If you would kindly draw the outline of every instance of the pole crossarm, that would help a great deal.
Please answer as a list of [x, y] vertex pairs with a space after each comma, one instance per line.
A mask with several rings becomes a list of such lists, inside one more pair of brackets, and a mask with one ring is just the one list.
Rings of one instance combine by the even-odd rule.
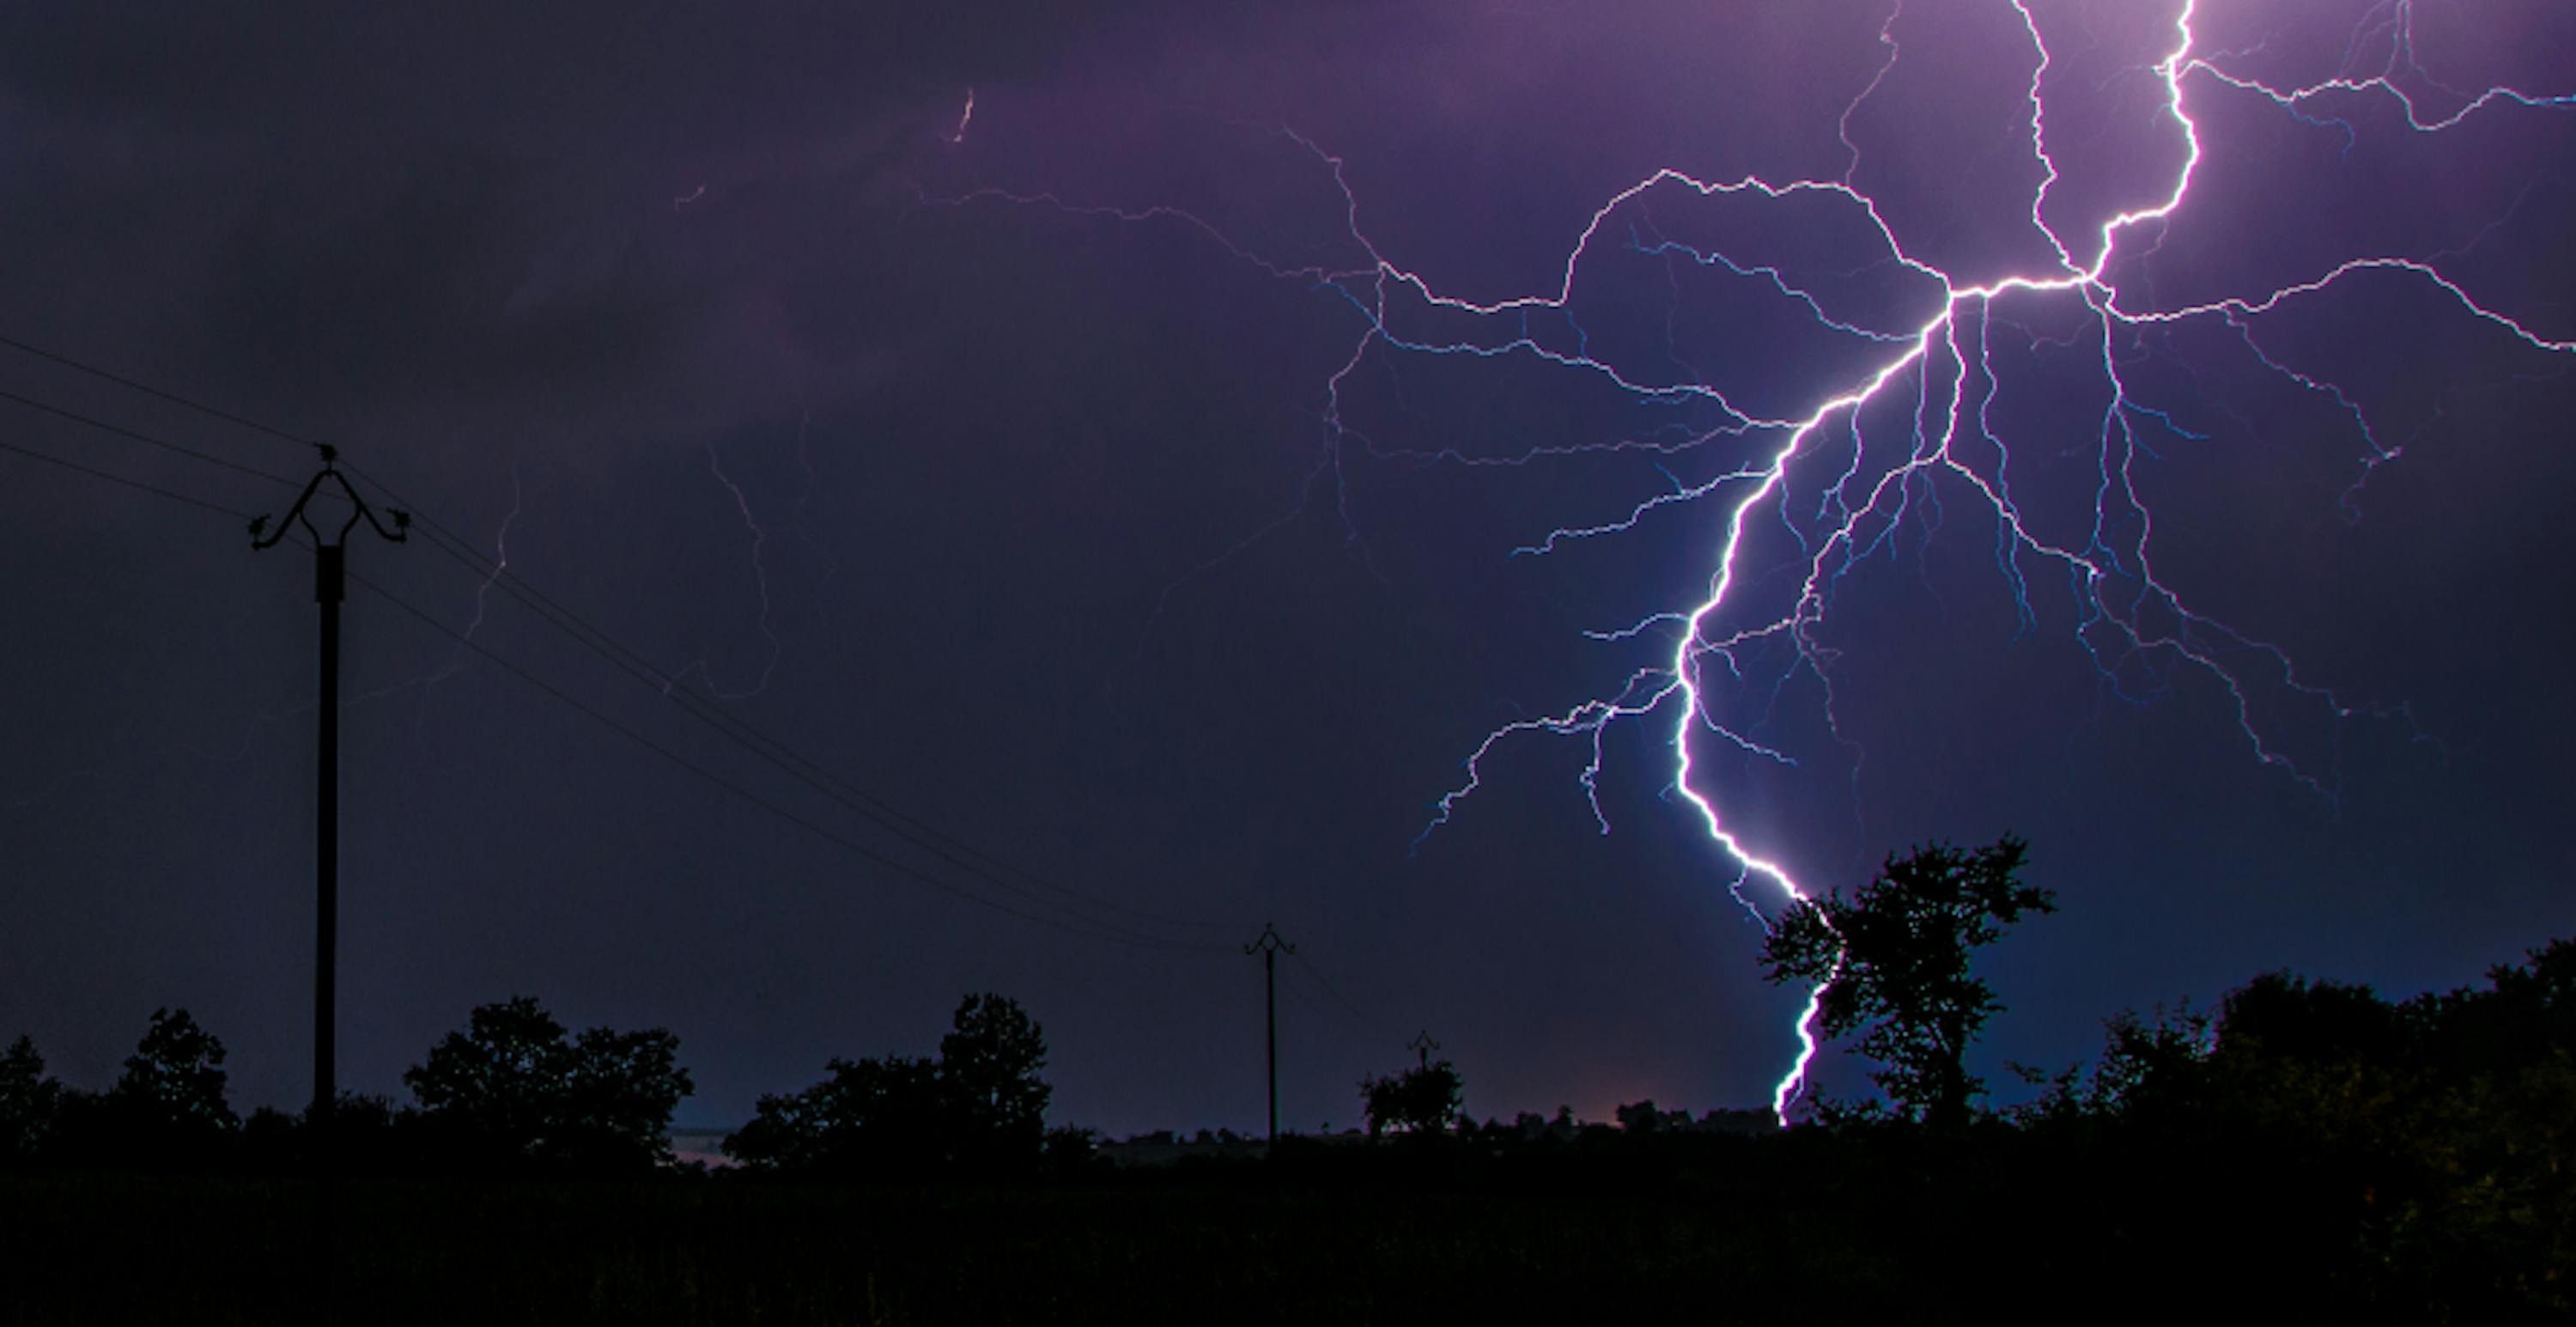
[[[271, 530], [269, 516], [255, 517], [250, 525], [254, 551], [264, 550], [283, 540], [295, 524], [301, 524], [319, 547], [341, 547], [361, 519], [388, 542], [405, 542], [411, 519], [409, 511], [388, 508], [389, 529], [337, 468], [337, 448], [317, 444], [325, 466], [310, 480], [285, 515], [277, 520]], [[310, 515], [309, 504], [327, 480], [337, 484], [341, 494], [352, 504], [352, 513], [327, 540]]]
[[1259, 954], [1266, 955], [1283, 951], [1292, 955], [1297, 952], [1295, 945], [1285, 941], [1276, 931], [1274, 924], [1265, 923], [1264, 931], [1256, 941], [1243, 947], [1247, 956]]

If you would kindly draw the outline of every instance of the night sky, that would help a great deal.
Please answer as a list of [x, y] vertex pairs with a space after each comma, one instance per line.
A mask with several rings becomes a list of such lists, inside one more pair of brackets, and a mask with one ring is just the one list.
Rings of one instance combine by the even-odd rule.
[[[2061, 907], [1983, 960], [2004, 1000], [1982, 1063], [2090, 1055], [2103, 1017], [2289, 968], [2407, 992], [2458, 985], [2575, 926], [2568, 507], [2576, 495], [2576, 10], [2550, 3], [2203, 2], [2182, 64], [2174, 3], [1456, 4], [519, 5], [14, 5], [0, 12], [0, 335], [342, 449], [369, 499], [433, 522], [403, 546], [353, 538], [344, 653], [341, 1080], [382, 1093], [474, 1004], [532, 993], [571, 1025], [669, 1026], [699, 1084], [680, 1120], [729, 1125], [839, 1056], [930, 1053], [963, 992], [1003, 991], [1045, 1023], [1058, 1120], [1126, 1131], [1261, 1124], [1261, 925], [1299, 944], [1279, 970], [1283, 1123], [1356, 1123], [1356, 1085], [1427, 1028], [1464, 1074], [1472, 1113], [1763, 1104], [1795, 1055], [1802, 992], [1760, 980], [1760, 921], [1785, 895], [1711, 839], [1704, 815], [1811, 891], [1860, 883], [1890, 850], [2018, 832]], [[308, 553], [250, 549], [243, 516], [285, 510], [314, 450], [0, 346], [0, 391], [218, 458], [223, 466], [0, 400], [0, 441], [212, 504], [213, 511], [0, 451], [0, 1038], [27, 1032], [68, 1082], [103, 1087], [158, 1005], [185, 1005], [231, 1046], [235, 1105], [299, 1105], [309, 1094], [315, 617]], [[641, 682], [504, 590], [528, 585], [642, 661]], [[803, 779], [694, 717], [681, 692], [812, 761]], [[1724, 566], [1733, 571], [1675, 690], [1676, 642]], [[937, 829], [934, 856], [855, 809], [882, 806]], [[1862, 1091], [1862, 1065], [1828, 1053], [1821, 1088]]]

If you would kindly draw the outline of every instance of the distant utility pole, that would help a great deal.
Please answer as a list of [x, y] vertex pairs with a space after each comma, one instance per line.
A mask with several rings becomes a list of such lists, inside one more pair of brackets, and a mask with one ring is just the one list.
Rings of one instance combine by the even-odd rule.
[[1408, 1048], [1417, 1051], [1418, 1065], [1427, 1070], [1430, 1053], [1440, 1049], [1439, 1043], [1432, 1039], [1426, 1029], [1422, 1031], [1408, 1044]]
[[1246, 955], [1259, 953], [1264, 959], [1266, 1041], [1268, 1092], [1268, 1140], [1275, 1145], [1277, 1133], [1278, 1100], [1276, 1078], [1275, 957], [1283, 950], [1293, 956], [1297, 948], [1280, 937], [1272, 924], [1266, 923], [1264, 931], [1255, 942], [1245, 947]]
[[[336, 449], [321, 445], [322, 467], [272, 531], [265, 515], [250, 524], [254, 551], [275, 546], [299, 524], [312, 540], [315, 559], [315, 597], [320, 609], [317, 820], [317, 933], [313, 1123], [324, 1124], [335, 1106], [335, 1016], [337, 900], [337, 776], [340, 608], [345, 593], [344, 542], [362, 520], [387, 542], [404, 542], [411, 517], [405, 511], [389, 510], [391, 529], [381, 522], [336, 467]], [[317, 526], [308, 507], [327, 480], [335, 484], [352, 509], [335, 531], [325, 535], [328, 519]]]

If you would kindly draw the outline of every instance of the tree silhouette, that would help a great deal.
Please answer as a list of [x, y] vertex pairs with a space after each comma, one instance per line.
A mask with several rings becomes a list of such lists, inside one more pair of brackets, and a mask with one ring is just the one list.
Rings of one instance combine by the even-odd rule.
[[689, 1073], [676, 1065], [677, 1037], [662, 1028], [621, 1034], [605, 1027], [584, 1031], [576, 1041], [531, 997], [516, 997], [472, 1010], [467, 1030], [450, 1033], [403, 1077], [428, 1119], [481, 1155], [609, 1169], [636, 1169], [669, 1160], [668, 1123], [676, 1103], [694, 1089]]
[[1042, 1027], [1009, 998], [989, 993], [967, 996], [957, 1007], [937, 1060], [908, 1057], [829, 1061], [826, 1078], [801, 1092], [760, 1097], [752, 1120], [723, 1143], [726, 1154], [755, 1169], [881, 1178], [956, 1168], [990, 1172], [1030, 1169], [1048, 1145], [1043, 1116], [1052, 1088], [1038, 1077], [1046, 1056]]
[[1042, 1145], [1045, 1132], [1044, 1113], [1053, 1089], [1038, 1076], [1047, 1058], [1042, 1028], [1013, 1001], [994, 993], [967, 995], [953, 1015], [951, 1031], [941, 1040], [939, 1070], [944, 1096], [964, 1151], [1001, 1157], [1033, 1156]]
[[563, 1095], [561, 1118], [566, 1154], [610, 1166], [633, 1162], [666, 1163], [671, 1157], [667, 1132], [677, 1103], [693, 1091], [693, 1080], [676, 1062], [678, 1037], [663, 1028], [620, 1033], [600, 1026], [581, 1032], [574, 1042], [574, 1071]]
[[240, 1123], [226, 1100], [227, 1073], [222, 1067], [227, 1054], [220, 1040], [198, 1025], [185, 1009], [156, 1009], [135, 1054], [125, 1060], [112, 1094], [137, 1124], [188, 1134], [215, 1135], [232, 1131]]
[[915, 1057], [889, 1057], [882, 1059], [831, 1059], [825, 1080], [794, 1094], [761, 1096], [753, 1119], [723, 1141], [725, 1154], [752, 1168], [819, 1174], [849, 1175], [926, 1170], [945, 1160], [944, 1139], [950, 1128], [936, 1061]]
[[2129, 1010], [2106, 1019], [2106, 1045], [2089, 1089], [2090, 1105], [2099, 1112], [2132, 1113], [2159, 1107], [2193, 1091], [2213, 1045], [2213, 1016], [2193, 1010], [2187, 1002], [2170, 1011], [2159, 1007], [2152, 1023]]
[[1764, 959], [1770, 981], [1824, 982], [1817, 1018], [1826, 1036], [1841, 1037], [1866, 1026], [1857, 1050], [1880, 1064], [1872, 1078], [1906, 1117], [1944, 1127], [1962, 1124], [1984, 1085], [1964, 1069], [1965, 1050], [2000, 1004], [1986, 983], [1969, 972], [1972, 952], [1996, 940], [2027, 912], [2054, 912], [2055, 893], [2017, 880], [2028, 845], [2009, 834], [1988, 847], [1965, 851], [1937, 842], [1900, 859], [1891, 855], [1877, 875], [1846, 899], [1841, 892], [1797, 904], [1779, 919], [1765, 942]]
[[0, 1054], [0, 1166], [31, 1161], [42, 1148], [55, 1123], [62, 1099], [62, 1085], [45, 1074], [45, 1064], [31, 1039], [22, 1035]]
[[516, 1146], [534, 1149], [549, 1131], [550, 1119], [572, 1073], [572, 1055], [562, 1026], [531, 997], [518, 997], [472, 1009], [466, 1031], [448, 1033], [429, 1053], [423, 1064], [407, 1070], [403, 1078], [425, 1112]]
[[1429, 1135], [1447, 1131], [1462, 1115], [1463, 1082], [1452, 1063], [1444, 1059], [1426, 1062], [1387, 1078], [1367, 1077], [1359, 1084], [1371, 1136], [1388, 1132]]

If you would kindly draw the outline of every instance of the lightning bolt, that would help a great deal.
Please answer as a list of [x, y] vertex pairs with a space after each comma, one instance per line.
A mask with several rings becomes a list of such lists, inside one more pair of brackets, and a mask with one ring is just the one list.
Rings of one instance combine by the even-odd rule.
[[[2160, 56], [2148, 67], [2156, 124], [2182, 149], [2168, 181], [2085, 230], [2051, 219], [2063, 172], [2051, 143], [2048, 94], [2057, 62], [2030, 0], [2003, 0], [2028, 38], [2027, 146], [2039, 176], [2025, 216], [2046, 261], [1973, 282], [1910, 249], [1868, 189], [1854, 120], [1899, 66], [1905, 6], [1898, 0], [1876, 34], [1886, 56], [1836, 122], [1847, 158], [1837, 178], [1705, 180], [1663, 168], [1603, 201], [1579, 233], [1553, 291], [1482, 303], [1443, 293], [1418, 271], [1393, 261], [1366, 233], [1341, 159], [1293, 130], [1279, 131], [1322, 166], [1341, 195], [1355, 262], [1299, 265], [1270, 261], [1186, 209], [1105, 207], [987, 187], [937, 204], [998, 200], [1122, 223], [1183, 225], [1268, 274], [1338, 298], [1359, 316], [1359, 336], [1323, 387], [1326, 443], [1315, 474], [1343, 497], [1345, 448], [1467, 465], [1510, 464], [1575, 452], [1679, 453], [1718, 443], [1752, 443], [1753, 455], [1697, 482], [1680, 481], [1612, 518], [1558, 528], [1512, 552], [1531, 557], [1632, 530], [1665, 509], [1717, 502], [1722, 536], [1703, 598], [1589, 635], [1604, 643], [1670, 638], [1670, 653], [1597, 698], [1493, 730], [1464, 759], [1465, 781], [1437, 799], [1417, 847], [1479, 789], [1492, 754], [1526, 735], [1578, 739], [1590, 747], [1578, 780], [1601, 830], [1610, 828], [1597, 791], [1612, 727], [1663, 715], [1672, 748], [1671, 786], [1736, 871], [1729, 891], [1767, 927], [1768, 915], [1744, 891], [1758, 884], [1782, 909], [1810, 902], [1811, 892], [1729, 820], [1694, 751], [1711, 739], [1758, 760], [1797, 762], [1724, 713], [1717, 697], [1748, 685], [1747, 659], [1784, 650], [1792, 661], [1770, 686], [1774, 702], [1793, 673], [1821, 683], [1828, 731], [1852, 751], [1855, 796], [1862, 755], [1834, 718], [1833, 649], [1818, 636], [1845, 575], [1895, 544], [1908, 521], [1934, 529], [1949, 519], [1935, 484], [1971, 495], [1994, 522], [1995, 562], [2030, 630], [2035, 572], [2059, 579], [2076, 610], [2075, 636], [2114, 695], [2142, 703], [2191, 673], [2222, 689], [2253, 759], [2332, 799], [2330, 779], [2292, 759], [2273, 700], [2337, 721], [2406, 711], [2359, 705], [2304, 677], [2283, 648], [2194, 609], [2159, 577], [2151, 552], [2156, 518], [2135, 477], [2157, 436], [2201, 436], [2130, 383], [2136, 337], [2185, 323], [2223, 326], [2266, 372], [2336, 403], [2362, 436], [2361, 474], [2342, 501], [2348, 517], [2369, 474], [2400, 458], [2352, 392], [2264, 347], [2254, 331], [2262, 318], [2348, 284], [2383, 278], [2414, 283], [2458, 312], [2544, 356], [2576, 356], [2576, 341], [2551, 337], [2482, 302], [2431, 258], [2386, 253], [2348, 258], [2271, 289], [2169, 306], [2113, 269], [2154, 255], [2189, 199], [2205, 153], [2194, 98], [2253, 97], [2308, 125], [2355, 135], [2352, 124], [2313, 113], [2331, 98], [2394, 98], [2408, 131], [2438, 135], [2482, 115], [2567, 111], [2576, 96], [2500, 87], [2458, 93], [2416, 66], [2412, 4], [2398, 0], [2370, 10], [2336, 78], [2276, 88], [2228, 66], [2248, 52], [2201, 52], [2194, 38], [2200, 0], [2179, 2]], [[1752, 407], [1670, 354], [1671, 374], [1598, 356], [1576, 310], [1578, 278], [1597, 254], [1612, 250], [1662, 260], [1678, 294], [1681, 271], [1720, 272], [1798, 307], [1817, 327], [1878, 356], [1786, 414]], [[1373, 355], [1519, 360], [1604, 384], [1644, 404], [1714, 412], [1715, 425], [1529, 448], [1509, 457], [1385, 449], [1344, 419], [1346, 390]], [[1992, 411], [2006, 384], [1995, 346], [2016, 332], [2037, 346], [2080, 353], [2100, 385], [2089, 528], [2062, 538], [2026, 512], [2008, 480], [2012, 454]], [[1906, 285], [1908, 314], [1889, 326], [1830, 311], [1843, 297], [1787, 268], [1664, 237], [1652, 208], [1666, 198], [1778, 208], [1826, 206], [1859, 223], [1876, 251], [1867, 265]], [[1748, 537], [1784, 526], [1800, 548], [1784, 610], [1754, 606]], [[1772, 1093], [1784, 1126], [1818, 1052], [1816, 1019], [1833, 977], [1812, 988], [1794, 1027], [1799, 1050]], [[2074, 314], [2079, 331], [2053, 340], [2020, 325], [2024, 306]], [[1792, 490], [1810, 462], [1831, 469], [1847, 449], [1849, 461], [1813, 495]], [[1892, 439], [1870, 420], [1902, 407], [1911, 427]], [[2375, 71], [2352, 73], [2358, 50], [2387, 48]], [[2457, 109], [2428, 110], [2436, 91]]]
[[728, 691], [716, 686], [708, 661], [702, 658], [671, 675], [663, 690], [666, 695], [693, 671], [705, 679], [711, 691], [722, 700], [743, 700], [762, 693], [767, 687], [783, 655], [783, 644], [771, 625], [772, 603], [767, 566], [763, 558], [768, 536], [756, 518], [745, 490], [725, 474], [717, 448], [711, 442], [707, 448], [709, 472], [731, 497], [751, 538], [750, 559], [759, 602], [758, 630], [768, 645], [768, 655], [756, 682], [745, 690]]
[[351, 707], [413, 688], [420, 690], [419, 705], [415, 715], [415, 732], [425, 731], [430, 694], [435, 687], [459, 674], [467, 664], [471, 643], [485, 623], [490, 591], [508, 571], [509, 561], [507, 542], [511, 525], [522, 515], [524, 507], [524, 487], [519, 468], [513, 464], [511, 477], [513, 494], [510, 508], [498, 525], [489, 571], [481, 575], [475, 591], [473, 613], [445, 662], [431, 672], [355, 695], [344, 702], [344, 707]]

